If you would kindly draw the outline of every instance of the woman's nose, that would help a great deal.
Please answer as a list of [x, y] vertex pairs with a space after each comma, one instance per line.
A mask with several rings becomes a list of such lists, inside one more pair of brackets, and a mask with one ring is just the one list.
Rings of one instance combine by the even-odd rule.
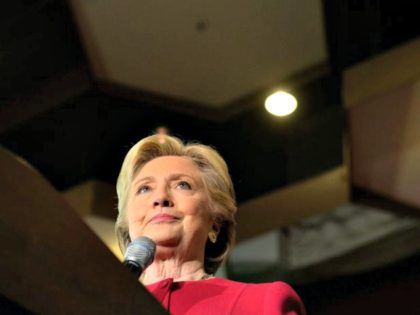
[[169, 198], [158, 198], [153, 202], [153, 206], [156, 207], [160, 206], [161, 207], [173, 207], [174, 204], [173, 203]]

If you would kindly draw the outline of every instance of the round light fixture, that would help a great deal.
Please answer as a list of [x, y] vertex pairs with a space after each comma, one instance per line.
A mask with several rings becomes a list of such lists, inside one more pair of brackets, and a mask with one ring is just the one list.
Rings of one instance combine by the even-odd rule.
[[265, 103], [265, 107], [268, 112], [276, 116], [286, 116], [294, 112], [297, 107], [297, 102], [296, 98], [292, 95], [283, 91], [279, 91], [272, 94], [266, 98]]

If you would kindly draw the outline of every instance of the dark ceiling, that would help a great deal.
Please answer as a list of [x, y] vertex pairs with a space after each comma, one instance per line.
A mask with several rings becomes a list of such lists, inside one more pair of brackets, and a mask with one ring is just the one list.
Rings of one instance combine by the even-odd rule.
[[94, 82], [89, 74], [87, 62], [74, 24], [65, 2], [52, 0], [36, 1], [3, 1], [0, 7], [0, 98], [0, 143], [26, 159], [44, 174], [57, 189], [65, 189], [89, 178], [100, 179], [114, 183], [123, 157], [129, 146], [161, 125], [168, 127], [170, 132], [186, 140], [195, 140], [215, 146], [226, 159], [230, 168], [240, 202], [324, 171], [342, 163], [342, 133], [345, 128], [346, 117], [341, 100], [341, 75], [344, 68], [373, 56], [419, 35], [420, 29], [413, 2], [401, 2], [396, 6], [384, 1], [324, 1], [329, 58], [330, 73], [294, 88], [300, 102], [299, 111], [291, 118], [281, 119], [272, 117], [258, 104], [242, 104], [245, 109], [225, 119], [214, 119], [219, 113], [206, 110], [184, 111], [181, 104], [162, 105], [162, 101], [152, 98], [139, 100], [129, 93], [121, 95]]

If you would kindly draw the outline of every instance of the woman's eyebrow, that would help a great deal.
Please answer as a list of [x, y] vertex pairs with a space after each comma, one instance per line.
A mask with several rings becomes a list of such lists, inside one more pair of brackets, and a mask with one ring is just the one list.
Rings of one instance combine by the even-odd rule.
[[[190, 175], [186, 173], [175, 173], [167, 175], [169, 176], [166, 178], [171, 181], [180, 179], [181, 178], [187, 178], [191, 180], [194, 184], [199, 184], [200, 181], [196, 179], [193, 175]], [[136, 180], [133, 182], [133, 186], [136, 186], [143, 182], [148, 182], [156, 180], [154, 176], [146, 176]]]
[[193, 184], [198, 185], [199, 185], [200, 181], [199, 179], [198, 179], [194, 176], [189, 174], [183, 173], [173, 173], [175, 174], [170, 174], [168, 177], [169, 180], [177, 180], [182, 178], [186, 178], [192, 181]]
[[186, 177], [193, 178], [192, 176], [185, 173], [172, 173], [174, 174], [170, 174], [168, 177], [171, 179], [176, 179], [182, 177]]
[[155, 178], [152, 176], [147, 176], [142, 178], [135, 180], [137, 181], [134, 181], [133, 185], [135, 186], [142, 182], [149, 181], [151, 181]]

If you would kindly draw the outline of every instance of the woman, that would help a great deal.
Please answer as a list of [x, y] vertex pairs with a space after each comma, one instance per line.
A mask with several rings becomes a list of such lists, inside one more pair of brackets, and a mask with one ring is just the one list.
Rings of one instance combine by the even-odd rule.
[[305, 314], [303, 304], [293, 289], [283, 282], [277, 282], [261, 284], [247, 284], [214, 277], [214, 273], [226, 258], [233, 245], [235, 233], [235, 221], [234, 216], [237, 209], [232, 182], [225, 162], [219, 154], [211, 147], [199, 144], [183, 144], [178, 138], [164, 135], [153, 135], [143, 139], [133, 146], [125, 157], [117, 183], [118, 205], [119, 214], [116, 224], [116, 233], [123, 253], [130, 241], [141, 236], [146, 236], [156, 241], [156, 252], [153, 263], [143, 272], [141, 281], [171, 314]]

